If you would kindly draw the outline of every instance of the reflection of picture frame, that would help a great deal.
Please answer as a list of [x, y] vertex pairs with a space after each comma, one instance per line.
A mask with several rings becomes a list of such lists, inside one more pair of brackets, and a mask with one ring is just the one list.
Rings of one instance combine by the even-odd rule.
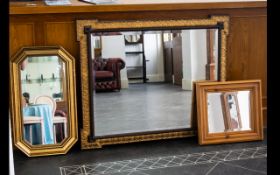
[[[263, 140], [263, 130], [262, 109], [261, 98], [262, 100], [261, 91], [261, 80], [247, 80], [245, 81], [236, 81], [214, 82], [196, 82], [196, 91], [197, 113], [198, 134], [199, 140], [199, 144], [213, 144], [224, 143], [237, 142], [248, 141]], [[217, 98], [220, 103], [213, 103], [210, 105], [221, 105], [213, 108], [221, 108], [221, 115], [216, 115], [216, 113], [211, 116], [220, 116], [219, 122], [215, 117], [215, 121], [222, 123], [225, 118], [225, 130], [220, 130], [216, 132], [209, 132], [209, 128], [214, 126], [210, 125], [211, 121], [208, 115], [212, 114], [208, 110], [209, 102], [208, 97], [214, 94], [218, 94]], [[233, 125], [230, 121], [231, 116], [230, 111], [229, 102], [231, 102], [234, 101], [236, 105], [240, 107], [236, 108], [236, 121], [238, 122], [238, 126], [233, 127]], [[242, 100], [238, 100], [236, 94], [244, 94], [245, 91], [248, 95], [244, 97], [247, 99], [246, 116], [244, 114], [244, 105], [242, 104]], [[240, 121], [247, 120], [247, 124]], [[230, 101], [225, 99], [231, 97]], [[223, 105], [225, 110], [222, 113]]]
[[242, 128], [242, 123], [240, 115], [239, 105], [238, 101], [237, 94], [236, 92], [226, 92], [221, 94], [221, 101], [223, 112], [225, 127], [225, 131], [233, 131], [238, 130]]

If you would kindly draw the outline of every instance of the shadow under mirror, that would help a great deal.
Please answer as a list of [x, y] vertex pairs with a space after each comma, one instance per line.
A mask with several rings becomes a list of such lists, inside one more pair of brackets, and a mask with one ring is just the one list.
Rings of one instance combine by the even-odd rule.
[[53, 55], [55, 56], [27, 56], [20, 64], [21, 89], [22, 99], [22, 107], [23, 135], [23, 139], [28, 143], [32, 145], [36, 145], [57, 144], [62, 142], [69, 135], [68, 130], [68, 114], [67, 95], [65, 69], [65, 63], [60, 57]]
[[[218, 29], [185, 29], [181, 30], [134, 31], [114, 32], [97, 32], [91, 34], [92, 71], [93, 79], [92, 89], [93, 87], [94, 133], [94, 137], [103, 137], [115, 135], [123, 135], [131, 133], [141, 133], [156, 132], [172, 130], [187, 130], [192, 128], [192, 100], [193, 82], [199, 80], [218, 80], [219, 65], [218, 64]], [[245, 124], [241, 126], [248, 128]], [[219, 96], [213, 94], [215, 98]], [[219, 131], [226, 128], [218, 129]]]
[[234, 91], [232, 92], [212, 92], [207, 94], [207, 98], [208, 104], [207, 108], [208, 114], [208, 125], [209, 133], [216, 133], [229, 132], [240, 131], [251, 130], [250, 117], [251, 116], [250, 111], [250, 91]]

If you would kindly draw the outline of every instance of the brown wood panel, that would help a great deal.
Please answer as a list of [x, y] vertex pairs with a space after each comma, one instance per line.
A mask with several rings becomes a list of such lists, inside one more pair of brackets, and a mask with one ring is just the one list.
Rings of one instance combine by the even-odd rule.
[[21, 48], [21, 47], [26, 46], [31, 46], [35, 44], [34, 31], [34, 23], [10, 23], [9, 34], [10, 32], [10, 42], [9, 40], [10, 56], [11, 56]]
[[262, 100], [262, 104], [263, 116], [263, 123], [264, 127], [267, 127], [267, 96], [263, 96]]
[[59, 45], [66, 49], [69, 53], [75, 57], [77, 54], [78, 46], [76, 42], [76, 29], [75, 31], [76, 25], [74, 21], [69, 21], [71, 22], [64, 21], [66, 22], [47, 22], [46, 21], [44, 31], [45, 29], [45, 45]]
[[267, 56], [267, 26], [266, 28], [267, 22], [266, 17], [242, 17], [238, 18], [231, 18], [230, 34], [229, 35], [228, 49], [227, 80], [254, 79], [261, 79], [263, 84], [262, 89], [263, 95], [266, 96], [266, 90], [267, 78], [266, 80]]
[[[235, 80], [258, 79], [262, 79], [262, 91], [263, 99], [266, 99], [267, 93], [267, 16], [251, 17], [239, 17], [231, 18], [230, 33], [229, 35], [227, 65], [227, 80]], [[266, 124], [266, 104], [263, 100], [264, 123]]]
[[68, 111], [67, 106], [67, 102], [65, 101], [56, 101], [57, 107], [56, 109], [59, 110], [61, 110], [65, 112]]

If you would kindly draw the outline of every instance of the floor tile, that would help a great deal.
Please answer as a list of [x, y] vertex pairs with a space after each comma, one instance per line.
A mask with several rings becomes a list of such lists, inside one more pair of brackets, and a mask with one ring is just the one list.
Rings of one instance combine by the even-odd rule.
[[[262, 171], [251, 169], [246, 168], [239, 166], [237, 166], [233, 164], [221, 162], [210, 172], [206, 175], [260, 175], [267, 174], [266, 171]], [[248, 160], [251, 161], [253, 160]]]

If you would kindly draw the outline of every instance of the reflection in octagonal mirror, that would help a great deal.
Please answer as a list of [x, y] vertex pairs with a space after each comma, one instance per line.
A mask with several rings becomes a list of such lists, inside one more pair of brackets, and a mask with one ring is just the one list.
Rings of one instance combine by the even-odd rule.
[[22, 118], [24, 126], [23, 128], [24, 138], [26, 141], [33, 145], [42, 144], [52, 144], [59, 143], [68, 137], [68, 129], [67, 124], [68, 119], [67, 96], [64, 95], [67, 94], [65, 76], [65, 64], [63, 60], [57, 56], [49, 55], [51, 56], [32, 56], [28, 57], [21, 62], [21, 69], [20, 73], [21, 77], [21, 89], [23, 101], [22, 108], [23, 114]]
[[[55, 47], [36, 47], [22, 48], [12, 59], [11, 68], [12, 72], [11, 79], [11, 90], [14, 102], [12, 106], [14, 139], [16, 146], [23, 151], [29, 156], [36, 156], [48, 154], [60, 154], [65, 153], [77, 140], [76, 104], [75, 99], [75, 79], [74, 58], [65, 50], [61, 47]], [[40, 149], [47, 149], [43, 147], [48, 145], [49, 153], [40, 153]], [[32, 150], [36, 147], [36, 152]]]

